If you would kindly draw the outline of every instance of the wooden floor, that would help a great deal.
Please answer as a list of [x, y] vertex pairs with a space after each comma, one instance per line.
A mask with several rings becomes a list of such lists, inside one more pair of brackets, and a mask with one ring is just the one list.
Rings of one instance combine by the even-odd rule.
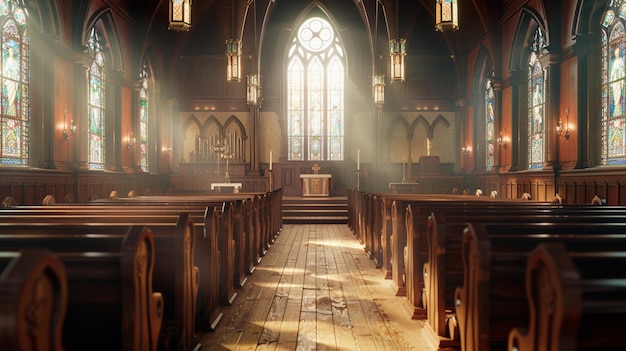
[[393, 286], [368, 258], [361, 245], [346, 225], [337, 224], [319, 225], [299, 225], [285, 224], [277, 239], [238, 294], [232, 306], [227, 307], [223, 318], [215, 331], [202, 336], [200, 350], [407, 350], [429, 351], [436, 349], [423, 326], [424, 321], [410, 320], [403, 306], [403, 297], [395, 297]]

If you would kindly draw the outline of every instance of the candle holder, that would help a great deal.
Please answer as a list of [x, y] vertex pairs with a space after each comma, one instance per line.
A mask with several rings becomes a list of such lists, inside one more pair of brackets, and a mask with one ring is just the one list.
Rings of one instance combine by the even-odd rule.
[[230, 153], [226, 153], [222, 155], [222, 158], [226, 159], [226, 163], [225, 178], [225, 183], [230, 183], [229, 168], [229, 160], [234, 158], [234, 154]]
[[211, 146], [211, 151], [216, 154], [217, 164], [217, 174], [219, 177], [220, 171], [220, 159], [224, 156], [226, 152], [226, 148], [225, 146], [226, 142], [226, 138], [223, 138], [216, 143]]
[[357, 169], [356, 174], [357, 177], [356, 188], [357, 191], [360, 191], [360, 177], [361, 173], [360, 169]]

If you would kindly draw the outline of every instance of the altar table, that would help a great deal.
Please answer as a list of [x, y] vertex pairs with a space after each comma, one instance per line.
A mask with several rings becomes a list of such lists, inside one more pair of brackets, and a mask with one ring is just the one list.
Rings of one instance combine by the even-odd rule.
[[223, 193], [239, 193], [242, 187], [242, 183], [211, 183], [211, 191], [213, 191]]
[[393, 183], [389, 183], [389, 188], [393, 194], [403, 194], [418, 193], [419, 191], [419, 183], [412, 182], [410, 183], [395, 183], [391, 182]]
[[330, 189], [332, 185], [332, 174], [301, 174], [300, 176], [301, 180], [302, 196], [330, 196]]

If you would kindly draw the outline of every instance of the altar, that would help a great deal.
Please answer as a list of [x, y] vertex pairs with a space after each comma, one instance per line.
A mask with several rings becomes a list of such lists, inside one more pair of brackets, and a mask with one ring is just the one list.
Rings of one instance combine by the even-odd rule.
[[239, 193], [242, 187], [242, 183], [211, 183], [211, 192], [228, 193]]
[[409, 183], [405, 182], [399, 183], [398, 183], [393, 182], [389, 183], [389, 188], [393, 194], [404, 194], [419, 193], [419, 183], [413, 182]]
[[300, 176], [301, 180], [302, 196], [330, 196], [330, 189], [332, 185], [332, 174], [301, 174]]

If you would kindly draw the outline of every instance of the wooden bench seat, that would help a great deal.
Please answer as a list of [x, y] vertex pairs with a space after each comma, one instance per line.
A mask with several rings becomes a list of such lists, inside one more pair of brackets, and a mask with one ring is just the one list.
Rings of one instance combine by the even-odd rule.
[[[153, 286], [155, 290], [161, 292], [163, 297], [163, 322], [161, 328], [160, 344], [169, 349], [175, 348], [182, 345], [185, 349], [192, 344], [195, 337], [195, 318], [199, 278], [199, 269], [194, 263], [195, 231], [194, 222], [190, 219], [188, 214], [182, 214], [173, 220], [166, 218], [152, 222], [147, 218], [137, 218], [133, 221], [124, 218], [120, 221], [114, 221], [115, 217], [98, 217], [89, 223], [68, 221], [64, 216], [59, 216], [56, 222], [51, 218], [46, 222], [36, 222], [34, 215], [30, 223], [9, 222], [9, 217], [3, 216], [0, 223], [0, 233], [14, 235], [46, 234], [52, 236], [60, 234], [70, 234], [89, 237], [95, 234], [105, 234], [122, 238], [129, 226], [148, 226], [154, 237], [154, 254], [157, 258], [154, 265]], [[88, 241], [82, 244], [87, 245]]]
[[[229, 255], [220, 255], [219, 239], [220, 234], [216, 231], [225, 226], [220, 223], [222, 217], [215, 212], [220, 211], [224, 203], [217, 203], [212, 206], [200, 205], [196, 206], [184, 205], [168, 205], [158, 204], [130, 206], [105, 206], [76, 204], [48, 206], [20, 206], [8, 209], [0, 209], [0, 228], [4, 225], [12, 225], [18, 222], [29, 222], [34, 215], [39, 221], [45, 220], [55, 223], [66, 223], [89, 222], [93, 234], [101, 230], [108, 231], [110, 226], [123, 226], [138, 222], [149, 224], [155, 231], [162, 227], [166, 232], [177, 220], [182, 212], [188, 213], [194, 224], [195, 241], [194, 254], [195, 265], [200, 268], [199, 273], [196, 326], [200, 330], [212, 330], [217, 326], [223, 314], [221, 310], [220, 295], [220, 287], [224, 290], [227, 285], [220, 280], [220, 266], [233, 267], [227, 260], [223, 266], [219, 259], [229, 260]], [[220, 236], [226, 238], [225, 243], [232, 235], [229, 231]], [[234, 298], [233, 288], [222, 294], [230, 294], [230, 299]], [[50, 230], [56, 231], [55, 225], [51, 223]], [[221, 277], [225, 282], [227, 277]], [[207, 232], [204, 227], [210, 228]]]
[[[63, 265], [66, 277], [67, 295], [67, 310], [63, 319], [63, 346], [68, 350], [157, 350], [163, 318], [164, 301], [160, 292], [153, 288], [153, 277], [155, 248], [153, 234], [145, 226], [126, 227], [121, 234], [117, 232], [108, 236], [101, 234], [97, 243], [91, 242], [90, 238], [84, 240], [73, 232], [74, 240], [70, 241], [62, 239], [63, 246], [55, 242], [57, 235], [12, 236], [4, 234], [0, 240], [0, 247], [11, 250], [27, 247], [32, 248], [37, 247], [52, 248], [55, 256]], [[110, 247], [110, 251], [100, 248], [97, 244]]]
[[4, 350], [27, 351], [64, 351], [62, 334], [67, 305], [67, 279], [64, 266], [61, 261], [48, 250], [37, 248], [15, 251], [0, 251], [0, 320], [0, 349]]
[[530, 319], [527, 325], [517, 327], [509, 332], [508, 349], [522, 351], [542, 349], [556, 349], [565, 351], [584, 350], [626, 350], [626, 333], [624, 333], [624, 321], [626, 317], [626, 269], [626, 256], [623, 251], [591, 252], [569, 250], [561, 243], [540, 244], [532, 251], [527, 261], [525, 281]]
[[[626, 216], [577, 215], [574, 209], [572, 212], [573, 216], [567, 217], [557, 215], [551, 216], [546, 214], [536, 215], [532, 210], [521, 208], [518, 212], [513, 209], [509, 212], [503, 209], [499, 211], [479, 210], [475, 212], [467, 210], [462, 214], [457, 213], [453, 210], [440, 210], [438, 215], [430, 214], [427, 232], [427, 244], [429, 250], [427, 259], [423, 257], [424, 251], [414, 253], [412, 259], [424, 261], [426, 265], [423, 269], [425, 284], [424, 304], [432, 308], [428, 317], [430, 322], [441, 335], [450, 334], [445, 322], [450, 311], [454, 309], [454, 290], [461, 282], [463, 278], [461, 254], [460, 237], [466, 223], [470, 222], [488, 222], [492, 228], [499, 226], [503, 230], [507, 230], [511, 233], [520, 232], [531, 235], [544, 235], [544, 228], [559, 225], [563, 226], [570, 222], [570, 227], [578, 227], [580, 224], [572, 221], [580, 221], [583, 226], [587, 226], [591, 223], [626, 223]], [[521, 250], [529, 250], [533, 247], [519, 248]], [[539, 234], [530, 234], [531, 230]], [[407, 265], [407, 271], [411, 265]]]
[[[579, 220], [590, 223], [599, 222], [604, 215], [595, 214], [594, 207], [581, 206], [581, 215], [578, 214], [579, 207], [549, 206], [515, 202], [511, 203], [502, 202], [495, 204], [488, 202], [472, 202], [464, 204], [450, 201], [434, 202], [428, 201], [414, 205], [419, 216], [413, 216], [413, 204], [408, 205], [406, 219], [408, 231], [406, 253], [404, 258], [406, 273], [406, 294], [412, 318], [427, 318], [430, 326], [442, 338], [441, 343], [454, 347], [455, 342], [447, 343], [452, 339], [459, 338], [455, 330], [454, 313], [454, 289], [463, 281], [463, 267], [460, 248], [460, 236], [467, 222], [472, 221], [501, 222], [503, 227], [515, 222], [520, 223], [517, 227], [522, 231], [526, 231], [526, 223], [539, 222], [534, 228], [539, 231], [548, 222], [565, 223]], [[613, 208], [604, 221], [625, 222], [624, 208]], [[446, 220], [433, 221], [433, 214], [428, 215], [424, 209], [433, 209]], [[452, 233], [449, 238], [446, 233]]]
[[[473, 223], [467, 225], [463, 233], [463, 244], [464, 280], [463, 285], [457, 288], [455, 294], [456, 306], [455, 310], [458, 324], [462, 349], [470, 351], [503, 349], [507, 345], [509, 331], [516, 326], [527, 325], [530, 317], [526, 302], [525, 276], [527, 260], [533, 247], [543, 243], [559, 242], [572, 251], [579, 250], [599, 256], [608, 251], [621, 252], [621, 264], [615, 267], [623, 267], [623, 263], [626, 259], [626, 235], [617, 233], [603, 234], [607, 228], [613, 228], [613, 223], [602, 224], [594, 223], [595, 228], [587, 227], [578, 227], [574, 225], [565, 225], [563, 229], [555, 225], [542, 232], [538, 230], [530, 233], [521, 231], [522, 224], [519, 232], [509, 231], [507, 227], [482, 223]], [[530, 223], [526, 226], [533, 227], [534, 223]]]
[[[62, 214], [70, 221], [69, 217], [74, 216], [97, 217], [106, 213], [110, 222], [112, 216], [119, 217], [120, 221], [133, 216], [147, 220], [156, 216], [171, 216], [181, 211], [186, 211], [191, 213], [196, 222], [197, 241], [195, 258], [198, 267], [205, 267], [200, 270], [201, 277], [198, 298], [198, 313], [196, 325], [199, 330], [213, 330], [222, 316], [219, 305], [230, 305], [236, 296], [235, 288], [241, 288], [260, 260], [260, 253], [266, 249], [259, 248], [260, 219], [258, 218], [259, 212], [255, 207], [262, 200], [258, 195], [248, 201], [239, 200], [227, 206], [229, 212], [234, 212], [234, 216], [220, 213], [225, 210], [224, 203], [211, 201], [228, 200], [226, 196], [219, 197], [212, 196], [156, 197], [149, 197], [109, 200], [81, 204], [41, 206], [19, 206], [6, 210], [0, 210], [0, 214], [15, 213], [22, 214], [26, 211], [33, 211], [37, 213]], [[243, 200], [250, 195], [236, 194]], [[163, 218], [158, 218], [151, 221], [170, 221]], [[234, 223], [224, 222], [233, 218]], [[219, 270], [225, 271], [220, 274]]]

